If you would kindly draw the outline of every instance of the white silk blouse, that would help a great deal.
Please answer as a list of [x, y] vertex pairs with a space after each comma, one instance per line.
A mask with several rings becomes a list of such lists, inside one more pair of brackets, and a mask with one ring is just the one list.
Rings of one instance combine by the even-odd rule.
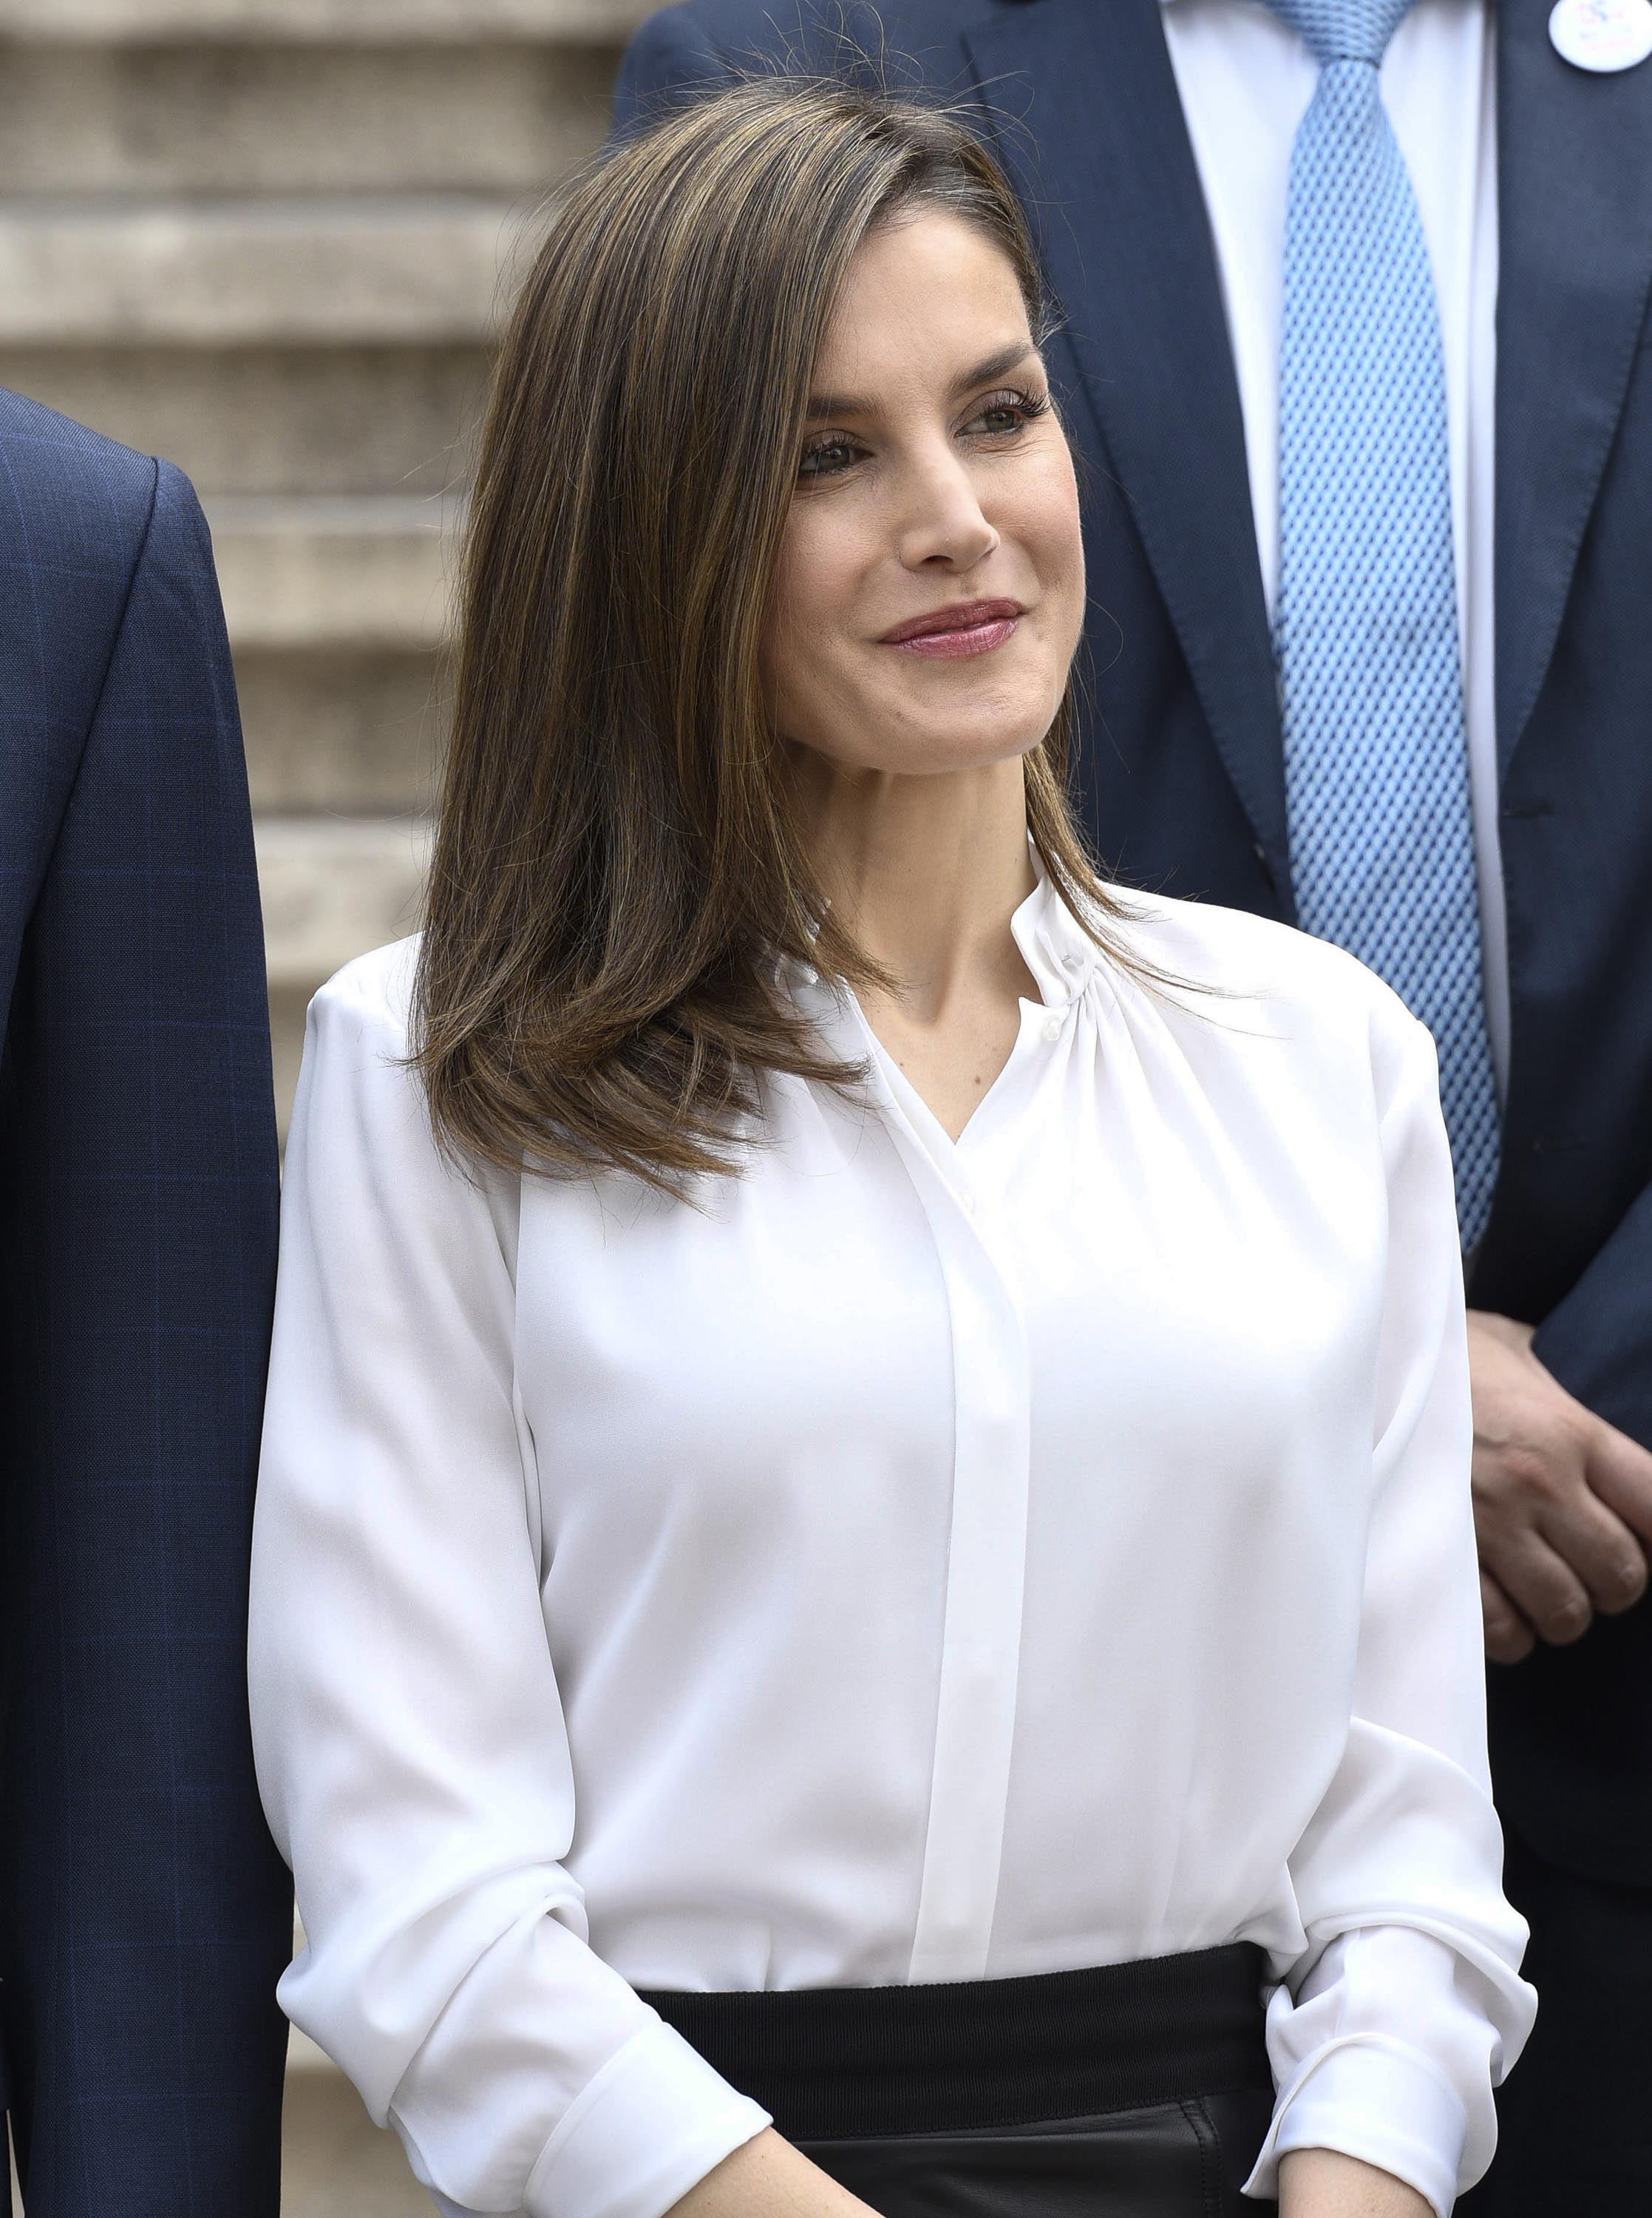
[[1267, 2195], [1285, 2149], [1329, 2146], [1396, 2172], [1444, 2212], [1493, 2148], [1492, 2091], [1531, 2020], [1487, 1778], [1461, 1267], [1432, 1041], [1389, 991], [1342, 952], [1246, 914], [1129, 895], [1129, 944], [1201, 990], [1153, 990], [1123, 975], [1042, 883], [1012, 922], [1036, 988], [1007, 1064], [955, 1145], [875, 1039], [845, 989], [793, 968], [789, 986], [832, 1044], [869, 1065], [856, 1099], [778, 1076], [743, 1173], [666, 1201], [624, 1175], [465, 1179], [438, 1155], [406, 1049], [412, 941], [352, 963], [315, 1000], [288, 1159], [281, 1275], [254, 1552], [251, 1699], [262, 1787], [308, 1936], [280, 1997], [402, 2140], [440, 2209], [557, 2218], [656, 2218], [767, 2118], [639, 2000], [635, 1988], [748, 1990], [978, 1979], [1086, 1967], [1252, 1939], [1269, 1952], [1276, 2119], [1250, 2187]]

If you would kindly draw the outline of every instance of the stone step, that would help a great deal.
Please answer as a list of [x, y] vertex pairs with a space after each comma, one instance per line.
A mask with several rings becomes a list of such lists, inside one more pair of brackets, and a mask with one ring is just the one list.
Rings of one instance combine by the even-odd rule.
[[658, 0], [0, 0], [0, 39], [132, 45], [195, 39], [256, 43], [401, 44], [414, 40], [457, 45], [498, 38], [595, 43], [621, 41], [658, 3]]
[[468, 478], [471, 439], [485, 404], [489, 356], [485, 347], [446, 346], [195, 348], [108, 346], [0, 349], [0, 381], [143, 452], [163, 455], [184, 469], [204, 494], [288, 495], [306, 493], [435, 494]]
[[417, 927], [418, 906], [429, 857], [429, 824], [414, 819], [264, 818], [255, 827], [271, 992], [313, 991], [352, 957], [404, 936]]
[[535, 210], [494, 196], [435, 194], [288, 198], [242, 201], [15, 200], [0, 204], [0, 349], [88, 347], [475, 346], [487, 339], [536, 226]]
[[455, 522], [456, 504], [394, 496], [300, 499], [209, 499], [206, 500], [232, 647], [293, 651], [320, 647], [430, 652], [446, 636], [454, 548], [448, 527]]
[[327, 811], [348, 815], [424, 815], [434, 806], [436, 774], [448, 724], [439, 659], [427, 653], [343, 649], [287, 652], [242, 648], [234, 659], [253, 807], [261, 815], [280, 815]]
[[[206, 505], [233, 652], [255, 810], [278, 815], [318, 809], [350, 814], [415, 813], [430, 808], [445, 725], [437, 652], [446, 635], [455, 542], [444, 525], [444, 503], [402, 497], [207, 500]], [[446, 525], [455, 521], [455, 505], [447, 504]]]
[[404, 936], [416, 926], [430, 842], [428, 824], [409, 818], [362, 820], [263, 818], [254, 823], [263, 908], [276, 1106], [279, 1129], [285, 1138], [300, 1063], [307, 1002], [316, 989], [351, 957]]
[[611, 46], [480, 41], [460, 46], [358, 47], [184, 44], [156, 46], [14, 45], [0, 65], [0, 194], [251, 195], [290, 192], [297, 180], [309, 194], [469, 192], [537, 196], [568, 164], [601, 142], [617, 53]]

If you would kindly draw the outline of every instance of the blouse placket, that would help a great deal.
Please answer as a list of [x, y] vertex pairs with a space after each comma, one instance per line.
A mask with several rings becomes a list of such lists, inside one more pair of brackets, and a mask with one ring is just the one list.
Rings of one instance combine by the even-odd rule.
[[[991, 1194], [973, 1174], [968, 1138], [956, 1145], [917, 1098], [903, 1103], [882, 1050], [857, 1011], [877, 1102], [928, 1223], [947, 1296], [953, 1375], [954, 1426], [950, 1517], [930, 1800], [909, 1978], [912, 1984], [976, 1979], [987, 1974], [1009, 1798], [1021, 1655], [1030, 1499], [1030, 1377], [1025, 1319]], [[1028, 1002], [1012, 1058], [977, 1114], [1001, 1130], [1006, 1116], [1020, 1124], [1036, 1094], [1036, 1059], [1063, 1031], [1060, 1013]], [[1020, 1129], [1017, 1138], [1035, 1146], [1034, 1135]]]

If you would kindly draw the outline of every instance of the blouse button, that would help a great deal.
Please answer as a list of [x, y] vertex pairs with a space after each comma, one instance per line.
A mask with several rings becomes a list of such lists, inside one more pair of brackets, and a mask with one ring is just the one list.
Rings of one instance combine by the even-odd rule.
[[1042, 1036], [1045, 1042], [1053, 1044], [1061, 1038], [1062, 1026], [1059, 1018], [1051, 1015], [1043, 1024]]

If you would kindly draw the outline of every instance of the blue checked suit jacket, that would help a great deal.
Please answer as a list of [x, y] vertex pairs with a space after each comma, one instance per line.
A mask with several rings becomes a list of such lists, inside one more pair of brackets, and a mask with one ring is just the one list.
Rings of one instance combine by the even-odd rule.
[[244, 1690], [244, 1619], [251, 1515], [275, 1259], [277, 1181], [262, 942], [244, 767], [226, 641], [205, 521], [183, 475], [0, 390], [0, 2036], [28, 2218], [275, 2218], [283, 2038], [272, 1991], [290, 1946], [290, 1897], [255, 1794]]
[[[1496, 0], [1500, 238], [1496, 408], [1496, 674], [1500, 834], [1508, 925], [1513, 1053], [1500, 1176], [1469, 1299], [1538, 1325], [1537, 1352], [1574, 1395], [1652, 1447], [1652, 63], [1610, 77], [1569, 68], [1548, 40], [1549, 0]], [[1080, 810], [1099, 854], [1123, 880], [1293, 921], [1278, 698], [1252, 517], [1240, 403], [1208, 218], [1155, 0], [684, 0], [647, 22], [626, 56], [616, 108], [622, 127], [743, 66], [861, 72], [962, 100], [1020, 186], [1064, 321], [1047, 352], [1085, 472], [1092, 679], [1078, 761]], [[1492, 1679], [1493, 1759], [1500, 1802], [1533, 1849], [1606, 1881], [1652, 1884], [1652, 1600]]]

